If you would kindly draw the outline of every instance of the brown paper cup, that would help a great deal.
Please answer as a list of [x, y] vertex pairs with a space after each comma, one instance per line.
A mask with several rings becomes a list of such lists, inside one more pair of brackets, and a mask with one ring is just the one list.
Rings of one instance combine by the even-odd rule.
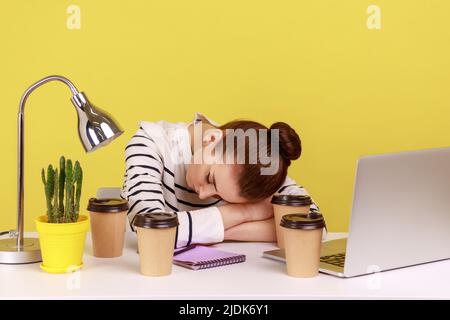
[[274, 221], [276, 228], [276, 230], [277, 244], [279, 248], [285, 248], [285, 242], [283, 236], [282, 228], [280, 225], [281, 220], [283, 215], [285, 215], [293, 213], [301, 213], [305, 214], [309, 213], [310, 209], [310, 205], [300, 206], [290, 206], [273, 204], [274, 216]]
[[172, 264], [174, 248], [175, 245], [176, 227], [166, 228], [146, 228], [136, 227], [138, 238], [138, 248], [140, 259], [140, 273], [147, 276], [162, 276], [171, 274], [172, 270]]
[[305, 278], [317, 276], [319, 269], [321, 244], [323, 228], [312, 230], [291, 229], [289, 228], [281, 227], [284, 236], [284, 240], [286, 245], [285, 250], [287, 273], [289, 276]]
[[125, 232], [127, 211], [107, 213], [103, 212], [92, 212], [91, 210], [90, 215], [91, 229], [93, 249], [93, 254], [95, 257], [108, 258], [118, 257], [122, 255], [123, 251]]

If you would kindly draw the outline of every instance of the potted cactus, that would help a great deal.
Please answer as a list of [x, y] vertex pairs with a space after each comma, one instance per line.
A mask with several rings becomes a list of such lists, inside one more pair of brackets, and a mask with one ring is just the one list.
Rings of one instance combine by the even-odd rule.
[[43, 262], [40, 267], [45, 271], [52, 273], [63, 273], [76, 270], [82, 267], [82, 258], [85, 242], [86, 234], [89, 228], [89, 224], [88, 215], [79, 215], [80, 202], [83, 177], [83, 171], [78, 161], [73, 165], [70, 159], [66, 160], [64, 156], [61, 156], [59, 170], [50, 164], [47, 169], [47, 175], [42, 168], [41, 176], [44, 187], [47, 211], [46, 215], [39, 216], [36, 220], [36, 224], [39, 235]]

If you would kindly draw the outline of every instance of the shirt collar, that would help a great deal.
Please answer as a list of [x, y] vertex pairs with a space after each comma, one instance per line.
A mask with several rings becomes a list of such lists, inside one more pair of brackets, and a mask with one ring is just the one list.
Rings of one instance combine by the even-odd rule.
[[195, 123], [193, 124], [203, 121], [201, 122], [205, 122], [213, 126], [218, 127], [221, 125], [213, 121], [206, 116], [202, 113], [198, 112], [196, 112], [194, 118], [192, 122]]

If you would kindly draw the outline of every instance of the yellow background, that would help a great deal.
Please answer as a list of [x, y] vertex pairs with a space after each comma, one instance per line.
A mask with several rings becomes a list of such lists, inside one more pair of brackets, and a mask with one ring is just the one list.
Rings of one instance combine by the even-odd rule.
[[[85, 170], [85, 182], [82, 200], [83, 206], [100, 186], [121, 186], [124, 169], [124, 147], [137, 128], [140, 120], [190, 121], [195, 111], [203, 112], [219, 123], [238, 118], [250, 118], [269, 125], [276, 121], [286, 121], [297, 129], [303, 141], [303, 155], [291, 168], [290, 174], [308, 189], [325, 213], [330, 231], [345, 231], [348, 225], [356, 160], [360, 155], [434, 147], [448, 146], [450, 134], [450, 36], [450, 1], [423, 0], [369, 1], [227, 0], [93, 1], [30, 0], [26, 1], [2, 1], [0, 8], [0, 47], [1, 136], [1, 196], [0, 231], [16, 227], [16, 127], [18, 102], [24, 90], [33, 82], [47, 75], [60, 74], [68, 77], [98, 105], [114, 115], [127, 132], [108, 147], [85, 155], [77, 136], [76, 117], [68, 89], [59, 83], [48, 84], [34, 92], [28, 101], [25, 115], [26, 137], [25, 190], [26, 230], [34, 230], [33, 218], [45, 212], [45, 199], [39, 170], [49, 163], [57, 163], [60, 154], [80, 161]], [[382, 30], [368, 30], [366, 9], [372, 3], [382, 9]], [[67, 30], [68, 4], [77, 4], [81, 9], [81, 30]]]

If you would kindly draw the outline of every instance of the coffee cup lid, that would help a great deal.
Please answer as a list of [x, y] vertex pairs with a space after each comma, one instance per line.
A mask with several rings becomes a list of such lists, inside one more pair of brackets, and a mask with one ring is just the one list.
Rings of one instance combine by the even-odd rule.
[[134, 224], [135, 227], [148, 228], [166, 228], [175, 227], [179, 225], [178, 218], [176, 214], [172, 213], [158, 212], [154, 212], [156, 213], [138, 214], [136, 217]]
[[312, 204], [312, 200], [310, 196], [306, 195], [274, 195], [272, 198], [271, 203], [273, 204], [289, 206], [301, 206], [310, 205]]
[[94, 198], [90, 198], [88, 204], [87, 210], [90, 211], [95, 212], [110, 213], [114, 213], [126, 211], [128, 210], [128, 201], [124, 199], [118, 198], [104, 198], [100, 199]]
[[325, 221], [322, 215], [316, 212], [312, 212], [309, 214], [289, 214], [282, 217], [280, 225], [285, 228], [294, 229], [310, 230], [319, 229], [325, 227]]

